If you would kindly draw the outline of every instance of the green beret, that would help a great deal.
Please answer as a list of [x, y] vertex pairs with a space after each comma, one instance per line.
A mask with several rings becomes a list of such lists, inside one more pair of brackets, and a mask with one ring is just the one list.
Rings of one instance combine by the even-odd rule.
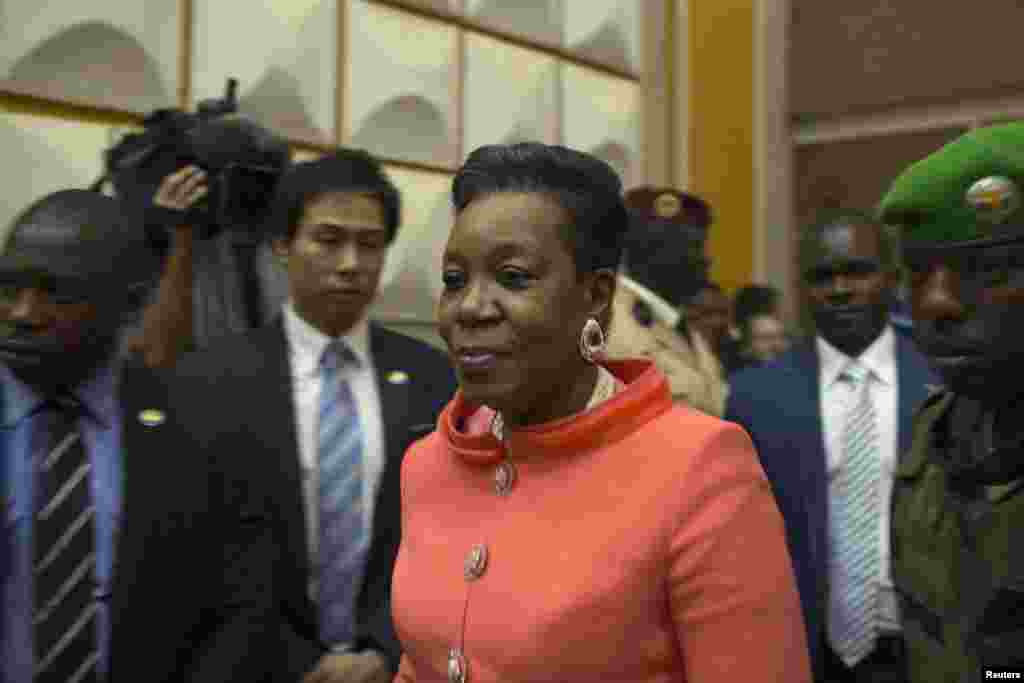
[[1024, 239], [1024, 205], [1022, 191], [1024, 187], [1024, 123], [1016, 122], [972, 130], [929, 156], [912, 165], [897, 177], [879, 205], [879, 217], [883, 223], [901, 228], [903, 242], [909, 246], [973, 246]]

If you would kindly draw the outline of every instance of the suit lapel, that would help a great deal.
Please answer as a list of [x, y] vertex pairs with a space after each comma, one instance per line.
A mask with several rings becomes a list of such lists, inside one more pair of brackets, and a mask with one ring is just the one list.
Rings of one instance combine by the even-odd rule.
[[308, 571], [309, 550], [303, 492], [303, 479], [300, 462], [292, 379], [289, 351], [282, 320], [278, 318], [275, 322], [259, 330], [254, 336], [254, 341], [262, 367], [254, 369], [250, 380], [254, 383], [253, 394], [261, 399], [247, 404], [247, 409], [253, 412], [253, 426], [265, 425], [260, 440], [265, 444], [267, 453], [281, 455], [279, 462], [284, 483], [281, 490], [289, 492], [282, 501], [284, 518], [290, 530], [291, 542], [296, 555], [293, 561], [305, 563]]
[[139, 407], [167, 412], [168, 408], [162, 397], [158, 403], [153, 403], [153, 395], [147, 396], [142, 387], [145, 382], [145, 373], [134, 366], [126, 364], [119, 379], [118, 392], [121, 423], [121, 434], [120, 505], [115, 514], [116, 524], [115, 528], [114, 581], [117, 582], [120, 577], [119, 567], [120, 543], [123, 520], [134, 514], [132, 510], [136, 504], [135, 489], [128, 484], [133, 480], [136, 457], [130, 457], [134, 451], [142, 452], [161, 453], [164, 449], [155, 444], [153, 449], [147, 449], [142, 446], [147, 437], [146, 431], [150, 431], [159, 439], [159, 430], [141, 430], [139, 424]]
[[802, 433], [803, 444], [798, 444], [796, 451], [809, 453], [806, 461], [795, 464], [801, 469], [800, 476], [805, 483], [806, 491], [804, 502], [810, 528], [807, 544], [819, 577], [818, 598], [820, 609], [824, 610], [828, 600], [828, 513], [828, 477], [827, 454], [823, 427], [821, 418], [820, 365], [814, 339], [813, 337], [792, 355], [792, 362], [803, 387], [802, 396], [794, 397], [797, 406], [803, 406], [807, 418], [799, 421], [798, 431]]
[[827, 470], [826, 464], [827, 460], [826, 454], [824, 433], [821, 421], [821, 393], [819, 384], [820, 366], [817, 352], [812, 338], [805, 346], [794, 353], [792, 360], [796, 369], [796, 373], [803, 381], [805, 395], [804, 399], [811, 419], [807, 420], [808, 428], [805, 432], [808, 446], [814, 454], [814, 463], [821, 463], [823, 470]]
[[409, 389], [411, 380], [408, 371], [402, 367], [402, 360], [392, 347], [387, 331], [371, 322], [370, 333], [371, 354], [373, 358], [380, 404], [386, 460], [387, 465], [400, 459], [404, 451], [405, 445], [404, 433], [408, 428]]

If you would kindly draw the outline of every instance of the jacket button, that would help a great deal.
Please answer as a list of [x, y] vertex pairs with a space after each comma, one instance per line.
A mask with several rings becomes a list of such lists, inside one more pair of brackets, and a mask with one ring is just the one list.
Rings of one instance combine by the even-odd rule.
[[484, 573], [487, 567], [488, 553], [486, 546], [482, 544], [479, 544], [474, 546], [466, 558], [464, 565], [464, 576], [467, 581], [474, 581], [480, 578]]
[[459, 649], [454, 648], [449, 651], [448, 666], [448, 679], [449, 683], [466, 683], [468, 676], [468, 665], [466, 659]]

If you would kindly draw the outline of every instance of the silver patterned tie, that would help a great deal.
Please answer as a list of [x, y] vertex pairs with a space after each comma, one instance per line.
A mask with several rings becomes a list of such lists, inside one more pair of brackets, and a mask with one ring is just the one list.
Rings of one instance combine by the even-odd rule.
[[869, 371], [854, 364], [843, 374], [843, 379], [852, 383], [855, 400], [847, 414], [842, 436], [842, 461], [832, 507], [831, 532], [832, 537], [831, 578], [828, 630], [831, 646], [847, 665], [853, 667], [875, 648], [878, 605], [877, 583], [880, 564], [880, 501], [879, 486], [882, 474], [876, 414], [871, 400]]
[[362, 583], [365, 559], [369, 544], [369, 534], [364, 520], [363, 503], [363, 437], [356, 403], [348, 382], [341, 377], [340, 370], [344, 364], [357, 362], [351, 351], [339, 341], [325, 349], [321, 364], [322, 376], [319, 422], [319, 604], [322, 640], [329, 645], [348, 644], [354, 642], [356, 601]]
[[34, 632], [36, 655], [35, 680], [41, 683], [82, 683], [95, 680], [99, 656], [96, 645], [96, 605], [93, 599], [95, 561], [95, 511], [90, 490], [90, 463], [77, 425], [83, 409], [73, 397], [62, 397], [49, 403], [46, 416], [51, 445], [36, 462], [39, 500], [33, 531], [34, 558], [33, 577], [35, 603]]

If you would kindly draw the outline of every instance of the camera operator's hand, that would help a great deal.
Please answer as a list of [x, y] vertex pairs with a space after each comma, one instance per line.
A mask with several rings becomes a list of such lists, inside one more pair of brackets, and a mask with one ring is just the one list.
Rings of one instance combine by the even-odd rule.
[[154, 198], [154, 205], [165, 209], [186, 211], [207, 195], [206, 172], [195, 166], [187, 166], [164, 178]]
[[206, 174], [196, 166], [188, 166], [164, 178], [153, 200], [153, 209], [164, 214], [160, 221], [169, 227], [174, 226], [172, 245], [166, 257], [155, 300], [144, 310], [140, 332], [128, 341], [130, 352], [141, 354], [145, 363], [151, 367], [169, 367], [193, 344], [193, 253], [195, 237], [193, 226], [184, 220], [187, 210], [207, 195]]

